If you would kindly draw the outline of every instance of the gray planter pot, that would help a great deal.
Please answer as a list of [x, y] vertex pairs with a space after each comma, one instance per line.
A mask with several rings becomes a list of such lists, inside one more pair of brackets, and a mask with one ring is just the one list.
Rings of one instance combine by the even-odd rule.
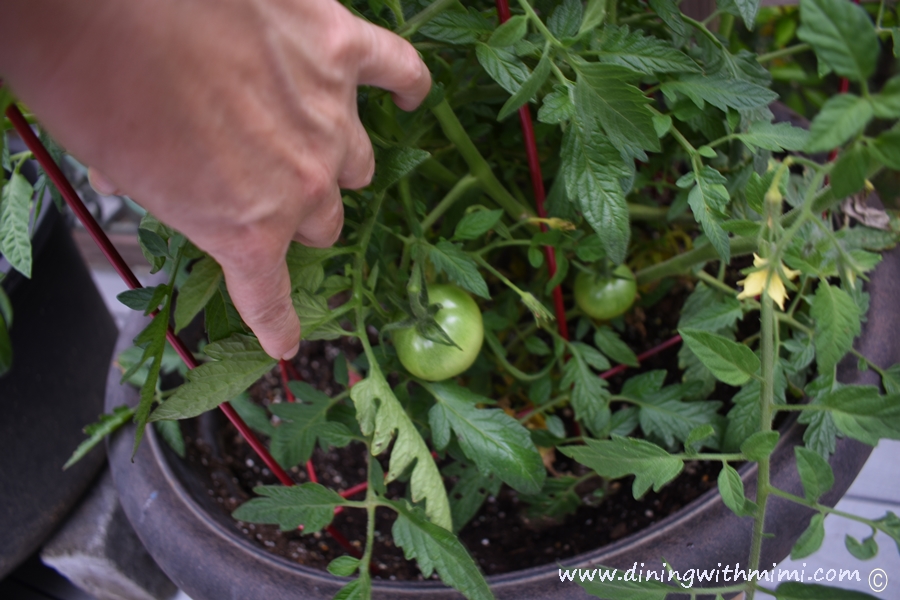
[[[110, 462], [123, 507], [149, 552], [172, 580], [196, 600], [218, 599], [223, 597], [280, 599], [329, 599], [347, 580], [276, 557], [242, 537], [214, 499], [207, 494], [203, 475], [178, 458], [150, 430], [133, 463], [131, 457], [133, 430], [128, 428], [111, 437], [108, 447]], [[716, 490], [711, 490], [674, 514], [643, 531], [596, 550], [563, 561], [567, 567], [611, 566], [626, 570], [636, 563], [658, 568], [664, 556], [677, 571], [739, 563], [746, 569], [753, 520], [734, 516], [724, 505]], [[887, 254], [868, 284], [872, 307], [856, 347], [878, 365], [889, 366], [900, 359], [896, 298], [900, 297], [900, 248]], [[588, 597], [576, 583], [561, 583], [556, 562], [545, 566], [487, 578], [498, 599], [551, 599]], [[812, 512], [777, 498], [770, 498], [765, 531], [777, 533], [777, 538], [764, 540], [762, 565], [781, 561], [808, 524]], [[830, 461], [835, 473], [835, 486], [821, 501], [834, 506], [850, 485], [869, 456], [872, 447], [842, 438]], [[771, 480], [777, 487], [803, 495], [793, 456], [793, 447], [802, 442], [803, 426], [789, 422], [773, 455]], [[384, 599], [423, 598], [442, 600], [461, 596], [437, 582], [401, 582], [377, 581], [373, 596]], [[106, 403], [107, 411], [121, 404], [136, 405], [138, 395], [134, 388], [118, 386], [119, 370], [111, 366]], [[855, 361], [846, 361], [838, 370], [842, 382], [879, 384], [874, 372], [856, 372]], [[147, 321], [139, 316], [130, 320], [116, 348], [122, 351]], [[747, 465], [740, 471], [750, 497], [755, 493], [756, 465]]]

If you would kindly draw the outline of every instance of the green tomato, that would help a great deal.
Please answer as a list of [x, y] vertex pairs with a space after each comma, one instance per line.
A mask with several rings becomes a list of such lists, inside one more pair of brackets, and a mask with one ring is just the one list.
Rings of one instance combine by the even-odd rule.
[[627, 265], [623, 264], [615, 269], [610, 277], [580, 272], [576, 278], [574, 288], [575, 299], [578, 306], [584, 313], [596, 319], [609, 320], [626, 312], [633, 305], [637, 292], [637, 288], [634, 274]]
[[441, 308], [434, 316], [436, 321], [460, 348], [434, 342], [420, 335], [414, 327], [397, 330], [393, 335], [393, 340], [399, 359], [405, 368], [414, 376], [429, 381], [439, 381], [461, 374], [473, 364], [482, 346], [484, 335], [483, 321], [479, 307], [468, 293], [454, 285], [431, 285], [427, 287], [429, 302], [440, 304]]

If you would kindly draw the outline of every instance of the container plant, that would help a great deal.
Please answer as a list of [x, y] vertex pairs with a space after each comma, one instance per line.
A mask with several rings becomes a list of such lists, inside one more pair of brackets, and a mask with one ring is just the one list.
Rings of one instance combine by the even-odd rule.
[[[233, 516], [245, 523], [272, 523], [309, 534], [328, 528], [336, 511], [362, 511], [368, 518], [360, 553], [337, 557], [327, 570], [346, 581], [301, 569], [311, 598], [421, 597], [423, 588], [372, 581], [376, 510], [395, 512], [393, 540], [420, 568], [470, 598], [492, 598], [490, 586], [454, 534], [498, 485], [508, 485], [537, 513], [559, 519], [585, 501], [577, 487], [587, 479], [605, 483], [630, 476], [634, 497], [665, 487], [693, 460], [718, 464], [718, 497], [704, 499], [747, 526], [749, 542], [731, 538], [751, 580], [703, 587], [704, 594], [768, 591], [780, 599], [851, 597], [818, 583], [770, 582], [763, 561], [808, 556], [823, 542], [823, 517], [833, 511], [835, 477], [828, 459], [838, 447], [900, 437], [900, 382], [892, 346], [877, 342], [854, 348], [871, 300], [864, 283], [897, 238], [891, 215], [865, 202], [875, 173], [900, 167], [900, 92], [895, 78], [876, 91], [869, 84], [891, 35], [883, 4], [873, 12], [843, 0], [801, 0], [798, 44], [759, 56], [734, 33], [736, 21], [753, 26], [757, 2], [725, 2], [704, 22], [684, 16], [672, 2], [551, 1], [463, 5], [441, 0], [428, 4], [385, 2], [350, 3], [357, 14], [414, 40], [437, 82], [427, 102], [413, 114], [399, 113], [386, 93], [368, 89], [359, 96], [359, 110], [376, 150], [378, 169], [371, 187], [344, 195], [347, 218], [341, 242], [327, 251], [292, 245], [288, 253], [294, 301], [306, 340], [354, 338], [362, 351], [337, 379], [346, 390], [328, 399], [301, 385], [294, 403], [272, 404], [268, 415], [233, 399], [276, 366], [237, 316], [215, 262], [175, 231], [147, 214], [139, 236], [153, 267], [169, 272], [165, 283], [124, 293], [122, 301], [152, 317], [116, 377], [140, 383], [136, 407], [116, 409], [94, 430], [95, 438], [134, 417], [134, 441], [114, 440], [114, 454], [138, 451], [148, 423], [160, 423], [178, 448], [178, 422], [221, 406], [260, 450], [267, 467], [286, 485], [262, 486]], [[815, 113], [809, 131], [773, 121], [770, 61], [804, 53], [815, 58], [820, 73], [848, 83]], [[611, 385], [606, 379], [640, 362], [624, 339], [652, 325], [642, 317], [678, 286], [689, 291], [678, 320], [680, 371], [645, 370]], [[286, 469], [307, 463], [315, 445], [356, 447], [367, 456], [365, 498], [353, 500], [312, 481], [296, 485]], [[156, 485], [138, 484], [126, 507], [147, 542], [180, 557], [169, 569], [186, 578], [188, 559], [207, 565], [205, 555], [181, 550], [149, 507], [164, 495]], [[698, 594], [657, 567], [658, 580], [579, 580], [587, 593], [606, 598], [663, 598], [670, 593]], [[202, 311], [206, 335], [199, 366], [168, 331], [186, 328]], [[168, 337], [192, 368], [177, 389], [160, 386]], [[258, 583], [270, 597], [286, 597], [287, 563], [255, 557], [270, 568]], [[251, 567], [238, 561], [226, 567], [236, 581], [214, 581], [201, 595], [231, 590]], [[854, 518], [900, 541], [900, 519], [891, 512], [879, 520]], [[874, 537], [847, 540], [848, 552], [865, 559], [878, 552]], [[553, 457], [565, 456], [587, 469], [580, 479], [553, 469]], [[791, 514], [798, 537], [770, 528], [772, 512]], [[549, 586], [510, 591], [502, 577], [494, 582], [499, 594], [552, 596]], [[269, 441], [274, 460], [235, 414], [235, 405]], [[195, 538], [218, 537], [188, 520], [171, 516]], [[777, 419], [793, 415], [805, 429], [775, 429]], [[773, 465], [795, 469], [800, 482], [792, 488]], [[163, 481], [183, 470], [172, 464], [159, 467]], [[809, 156], [836, 150], [830, 163]], [[597, 556], [572, 562], [596, 567]], [[445, 476], [457, 478], [448, 495]], [[164, 453], [153, 437], [152, 454]]]

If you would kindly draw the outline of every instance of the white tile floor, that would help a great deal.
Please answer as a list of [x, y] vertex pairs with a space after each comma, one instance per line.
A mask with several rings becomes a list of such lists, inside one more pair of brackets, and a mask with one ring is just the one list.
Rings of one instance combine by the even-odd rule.
[[[812, 577], [820, 567], [825, 575], [829, 569], [859, 571], [859, 581], [832, 581], [830, 585], [870, 593], [869, 576], [874, 569], [881, 569], [887, 581], [886, 587], [878, 596], [888, 599], [900, 599], [900, 553], [894, 541], [882, 533], [875, 537], [880, 549], [878, 556], [868, 561], [861, 561], [853, 557], [845, 548], [844, 537], [848, 534], [861, 539], [870, 534], [867, 526], [836, 516], [831, 516], [825, 519], [826, 536], [820, 551], [800, 561], [784, 560], [776, 570], [802, 570], [807, 578]], [[880, 518], [889, 510], [900, 514], [900, 441], [885, 440], [875, 449], [857, 479], [837, 506], [840, 510], [869, 518]], [[112, 271], [96, 270], [93, 277], [119, 325], [129, 310], [115, 300], [115, 295], [124, 290], [124, 286]], [[71, 600], [83, 600], [86, 596], [73, 590], [71, 595], [45, 596], [13, 596], [9, 598], [53, 597]], [[171, 600], [191, 600], [184, 592], [180, 592]], [[0, 582], [0, 592], [4, 582]], [[757, 597], [772, 598], [766, 595]]]

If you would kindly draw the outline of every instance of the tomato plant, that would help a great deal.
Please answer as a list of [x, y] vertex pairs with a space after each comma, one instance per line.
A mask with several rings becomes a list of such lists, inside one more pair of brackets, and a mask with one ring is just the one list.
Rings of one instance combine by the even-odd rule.
[[461, 374], [473, 364], [482, 346], [484, 335], [482, 316], [478, 306], [469, 294], [454, 285], [440, 284], [427, 286], [429, 301], [442, 307], [434, 315], [435, 320], [456, 345], [449, 345], [426, 338], [413, 327], [397, 330], [392, 337], [400, 362], [412, 375], [427, 381], [440, 381]]
[[574, 283], [574, 295], [578, 307], [588, 315], [596, 319], [608, 320], [623, 314], [633, 305], [637, 292], [637, 288], [634, 274], [627, 265], [621, 264], [608, 275], [579, 272]]

